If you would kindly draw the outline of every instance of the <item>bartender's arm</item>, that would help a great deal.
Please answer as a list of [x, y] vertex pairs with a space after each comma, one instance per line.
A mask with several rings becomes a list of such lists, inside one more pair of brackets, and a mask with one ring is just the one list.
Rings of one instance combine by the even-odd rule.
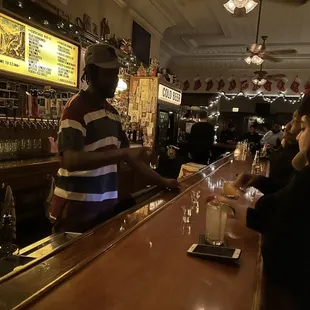
[[[157, 185], [172, 188], [177, 188], [178, 184], [177, 181], [164, 178], [159, 175], [143, 162], [148, 157], [146, 148], [142, 147], [138, 148], [123, 148], [115, 150], [110, 150], [95, 152], [84, 152], [84, 141], [86, 133], [86, 129], [83, 125], [83, 121], [77, 123], [76, 119], [74, 122], [66, 121], [61, 122], [58, 141], [59, 145], [59, 151], [62, 156], [61, 161], [61, 167], [70, 171], [77, 171], [92, 170], [113, 164], [118, 164], [120, 160], [123, 160], [144, 176]], [[119, 139], [122, 147], [130, 146], [128, 140], [124, 132], [120, 130], [120, 135]]]

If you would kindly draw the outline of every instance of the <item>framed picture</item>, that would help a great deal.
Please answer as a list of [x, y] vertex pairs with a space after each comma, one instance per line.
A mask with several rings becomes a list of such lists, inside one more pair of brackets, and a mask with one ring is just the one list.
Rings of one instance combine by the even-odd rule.
[[83, 18], [84, 30], [85, 30], [91, 33], [92, 31], [92, 26], [91, 17], [89, 15], [85, 14], [84, 13]]
[[92, 23], [92, 30], [93, 36], [94, 34], [97, 38], [99, 36], [98, 29], [98, 25], [94, 23]]

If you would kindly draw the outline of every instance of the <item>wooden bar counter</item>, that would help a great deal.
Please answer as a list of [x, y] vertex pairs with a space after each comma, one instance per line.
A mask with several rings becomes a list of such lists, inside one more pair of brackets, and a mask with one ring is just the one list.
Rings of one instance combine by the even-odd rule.
[[[254, 205], [247, 196], [240, 197], [238, 201], [232, 200], [232, 204], [236, 209], [236, 217], [228, 219], [226, 238], [229, 247], [239, 248], [243, 251], [240, 261], [239, 267], [225, 265], [188, 256], [186, 252], [193, 243], [198, 243], [200, 234], [204, 233], [206, 211], [204, 202], [208, 195], [216, 193], [212, 186], [222, 179], [230, 181], [240, 172], [250, 172], [251, 161], [234, 161], [231, 156], [220, 160], [182, 182], [180, 193], [168, 192], [161, 192], [142, 205], [124, 213], [80, 237], [58, 250], [34, 262], [27, 268], [0, 280], [0, 294], [1, 298], [0, 309], [73, 309], [77, 310], [94, 309], [174, 310], [183, 309], [249, 310], [260, 309], [260, 303], [262, 266], [259, 235], [245, 227], [246, 208]], [[191, 226], [182, 222], [182, 206], [190, 204], [190, 194], [192, 189], [201, 190], [202, 194], [199, 212], [193, 213]]]

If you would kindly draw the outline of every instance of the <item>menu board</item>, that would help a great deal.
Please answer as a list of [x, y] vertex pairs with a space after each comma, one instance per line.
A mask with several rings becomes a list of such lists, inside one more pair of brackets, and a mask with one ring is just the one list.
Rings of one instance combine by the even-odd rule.
[[0, 13], [0, 70], [22, 75], [27, 77], [36, 78], [48, 82], [60, 84], [67, 86], [78, 87], [78, 79], [79, 69], [78, 65], [79, 49], [78, 45], [72, 44], [47, 33], [25, 24], [5, 15]]

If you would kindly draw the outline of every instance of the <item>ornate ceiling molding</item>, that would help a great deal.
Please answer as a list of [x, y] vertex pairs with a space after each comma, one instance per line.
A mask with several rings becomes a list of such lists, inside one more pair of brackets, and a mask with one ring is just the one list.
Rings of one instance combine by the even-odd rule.
[[123, 0], [112, 0], [122, 8], [124, 8], [128, 6], [127, 2]]
[[167, 21], [169, 24], [170, 25], [166, 28], [171, 27], [176, 25], [176, 22], [173, 17], [169, 9], [168, 8], [162, 1], [158, 0], [149, 0], [150, 2], [160, 13]]
[[[169, 64], [170, 67], [179, 71], [183, 69], [183, 70], [194, 69], [194, 70], [201, 69], [224, 70], [250, 70], [254, 72], [256, 70], [260, 67], [252, 65], [250, 66], [242, 60], [237, 60], [220, 58], [216, 59], [210, 59], [203, 57], [194, 58], [190, 57], [172, 57]], [[300, 58], [286, 60], [282, 62], [277, 63], [264, 62], [264, 69], [269, 70], [310, 70], [310, 55], [305, 59], [298, 59]]]

